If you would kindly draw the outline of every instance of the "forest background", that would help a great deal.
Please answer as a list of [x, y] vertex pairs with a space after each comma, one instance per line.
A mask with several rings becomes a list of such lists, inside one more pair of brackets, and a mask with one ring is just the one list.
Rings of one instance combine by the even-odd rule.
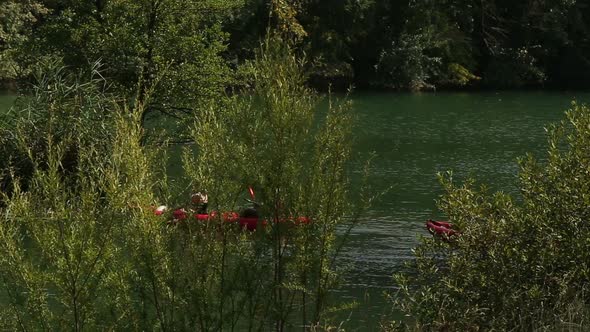
[[[311, 86], [324, 89], [329, 85], [343, 89], [353, 85], [357, 88], [376, 89], [428, 90], [446, 88], [587, 87], [589, 82], [585, 79], [590, 73], [590, 41], [588, 35], [590, 8], [585, 1], [555, 0], [508, 1], [500, 0], [452, 0], [440, 1], [418, 0], [394, 1], [354, 0], [339, 1], [329, 0], [217, 0], [181, 2], [168, 0], [144, 0], [140, 1], [110, 0], [81, 1], [77, 0], [7, 0], [0, 4], [0, 81], [14, 87], [15, 81], [30, 74], [30, 67], [41, 55], [62, 54], [66, 65], [78, 68], [101, 58], [109, 70], [108, 74], [127, 87], [134, 84], [142, 74], [147, 88], [150, 78], [165, 67], [179, 75], [207, 80], [207, 85], [228, 87], [226, 72], [253, 58], [256, 48], [270, 25], [284, 31], [296, 42], [298, 50], [307, 56]], [[184, 83], [164, 88], [175, 90], [187, 89], [188, 78]], [[191, 63], [199, 63], [199, 68], [191, 67]], [[202, 94], [211, 92], [200, 88]]]

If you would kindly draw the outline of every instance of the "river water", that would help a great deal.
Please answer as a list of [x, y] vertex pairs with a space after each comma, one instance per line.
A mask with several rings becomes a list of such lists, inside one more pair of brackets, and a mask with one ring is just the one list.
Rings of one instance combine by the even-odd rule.
[[[391, 304], [385, 299], [384, 292], [394, 291], [392, 275], [401, 269], [404, 261], [411, 258], [411, 250], [418, 242], [419, 236], [429, 236], [424, 228], [425, 219], [446, 217], [437, 210], [435, 201], [442, 192], [435, 173], [453, 170], [456, 180], [472, 177], [494, 189], [517, 194], [517, 158], [529, 152], [540, 158], [544, 157], [546, 139], [544, 127], [563, 118], [563, 113], [574, 99], [580, 102], [590, 102], [590, 93], [570, 92], [489, 92], [480, 93], [391, 94], [377, 93], [358, 93], [352, 96], [356, 120], [354, 142], [355, 159], [353, 177], [358, 175], [359, 166], [372, 152], [376, 153], [369, 181], [374, 192], [382, 192], [391, 187], [375, 205], [361, 217], [361, 223], [352, 233], [343, 252], [341, 267], [346, 269], [343, 286], [334, 295], [335, 302], [357, 301], [360, 305], [352, 311], [341, 315], [338, 319], [349, 319], [349, 330], [375, 331], [382, 316], [391, 312]], [[0, 110], [8, 107], [14, 97], [0, 95]]]

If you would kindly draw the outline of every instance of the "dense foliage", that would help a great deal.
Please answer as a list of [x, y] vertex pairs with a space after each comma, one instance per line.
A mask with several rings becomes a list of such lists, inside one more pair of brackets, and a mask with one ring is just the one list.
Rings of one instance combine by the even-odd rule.
[[[13, 11], [0, 14], [5, 31], [0, 37], [0, 42], [5, 45], [1, 56], [23, 67], [23, 75], [39, 58], [54, 57], [62, 59], [69, 70], [78, 71], [99, 60], [105, 65], [102, 74], [108, 78], [117, 93], [136, 98], [143, 104], [147, 95], [151, 96], [150, 103], [144, 110], [143, 119], [151, 112], [159, 112], [179, 117], [196, 112], [201, 103], [219, 98], [231, 81], [231, 75], [228, 63], [220, 56], [225, 50], [226, 33], [222, 31], [222, 24], [240, 3], [236, 1], [189, 1], [167, 0], [118, 1], [109, 0], [93, 1], [62, 0], [58, 1], [39, 1], [34, 4], [17, 1], [1, 5]], [[2, 78], [15, 78], [12, 72]]]
[[[319, 113], [318, 98], [305, 85], [306, 76], [301, 72], [302, 66], [286, 44], [273, 37], [261, 48], [251, 71], [255, 73], [254, 98], [235, 97], [232, 106], [220, 110], [211, 108], [195, 126], [193, 133], [199, 153], [195, 155], [186, 150], [184, 164], [196, 188], [206, 188], [214, 199], [211, 203], [219, 210], [239, 204], [246, 183], [255, 187], [256, 199], [263, 203], [257, 209], [269, 221], [263, 238], [259, 238], [250, 259], [258, 261], [245, 273], [253, 279], [248, 289], [258, 289], [245, 304], [247, 311], [263, 324], [274, 322], [273, 329], [282, 330], [295, 324], [306, 326], [326, 320], [329, 306], [327, 291], [337, 285], [338, 277], [334, 264], [342, 238], [336, 241], [336, 227], [353, 226], [355, 221], [350, 215], [352, 206], [347, 203], [348, 182], [344, 167], [349, 158], [350, 118], [348, 103], [331, 103], [326, 114]], [[302, 223], [298, 218], [304, 216], [311, 218], [309, 224]]]
[[0, 81], [13, 80], [28, 74], [27, 68], [30, 63], [23, 51], [24, 46], [31, 36], [32, 28], [38, 21], [39, 17], [47, 14], [49, 10], [37, 1], [15, 1], [11, 0], [0, 3]]
[[59, 144], [63, 155], [60, 163], [63, 171], [67, 173], [76, 172], [81, 165], [77, 165], [80, 151], [90, 144], [96, 149], [95, 154], [104, 155], [109, 154], [115, 110], [117, 106], [112, 96], [106, 92], [107, 86], [99, 71], [100, 67], [96, 65], [87, 70], [74, 73], [67, 71], [60, 61], [48, 59], [39, 63], [32, 71], [35, 82], [30, 96], [17, 99], [13, 109], [0, 115], [0, 147], [1, 161], [0, 188], [4, 191], [10, 192], [13, 178], [18, 178], [23, 189], [28, 188], [29, 180], [34, 172], [35, 166], [46, 167], [50, 153], [49, 148], [50, 144]]
[[[201, 330], [262, 330], [311, 329], [330, 320], [329, 290], [339, 282], [334, 264], [340, 247], [335, 237], [336, 227], [355, 224], [349, 213], [346, 167], [349, 158], [350, 110], [348, 103], [331, 104], [326, 113], [319, 113], [318, 97], [304, 85], [303, 65], [280, 38], [272, 38], [262, 48], [250, 66], [257, 98], [225, 98], [192, 117], [194, 146], [185, 149], [181, 181], [189, 192], [208, 190], [211, 210], [220, 211], [204, 222], [191, 216], [181, 221], [170, 213], [158, 217], [154, 213], [155, 205], [163, 203], [188, 209], [187, 199], [180, 199], [166, 174], [166, 148], [144, 140], [143, 107], [151, 102], [148, 94], [142, 102], [128, 103], [106, 93], [105, 83], [96, 67], [87, 74], [71, 75], [55, 62], [47, 63], [31, 95], [25, 96], [5, 118], [8, 124], [0, 132], [10, 148], [2, 150], [4, 187], [1, 193], [0, 234], [1, 249], [0, 268], [0, 327], [9, 330]], [[235, 220], [226, 220], [223, 212], [240, 211], [241, 199], [249, 184], [255, 187], [260, 219], [256, 230], [244, 231]]]
[[352, 84], [362, 87], [420, 90], [441, 87], [479, 87], [512, 88], [534, 86], [585, 87], [590, 72], [589, 7], [584, 1], [558, 0], [511, 1], [491, 0], [480, 1], [452, 0], [439, 1], [411, 0], [393, 2], [368, 0], [355, 1], [311, 0], [219, 0], [197, 1], [157, 0], [125, 1], [32, 0], [22, 1], [8, 0], [0, 6], [0, 63], [7, 64], [0, 73], [0, 79], [14, 79], [27, 74], [28, 67], [39, 56], [57, 53], [65, 57], [68, 65], [80, 67], [101, 58], [109, 67], [108, 75], [127, 88], [132, 88], [139, 82], [144, 92], [150, 89], [156, 80], [163, 80], [153, 100], [158, 110], [167, 112], [191, 109], [196, 105], [179, 104], [173, 96], [191, 91], [195, 100], [213, 96], [231, 82], [229, 69], [253, 57], [260, 41], [270, 26], [296, 42], [310, 59], [311, 81], [315, 86], [325, 86], [329, 83], [345, 88]]
[[[317, 84], [331, 82], [345, 86], [351, 83], [365, 87], [384, 87], [402, 89], [475, 86], [509, 88], [546, 85], [569, 86], [584, 86], [588, 83], [582, 78], [590, 72], [588, 41], [588, 6], [582, 1], [471, 1], [460, 0], [442, 1], [419, 0], [390, 2], [366, 0], [358, 1], [276, 1], [260, 1], [252, 1], [246, 7], [289, 6], [297, 15], [292, 15], [303, 30], [300, 34], [300, 46], [312, 60], [312, 81]], [[239, 26], [249, 34], [261, 33], [260, 24], [274, 23], [268, 17], [269, 10], [249, 11], [243, 18], [250, 24]], [[238, 40], [230, 49], [239, 49], [243, 46]], [[242, 38], [245, 32], [237, 32]]]
[[490, 194], [483, 188], [477, 189], [471, 181], [459, 186], [448, 176], [440, 178], [447, 192], [440, 202], [440, 206], [462, 233], [448, 242], [435, 238], [424, 239], [416, 251], [416, 258], [408, 273], [397, 277], [401, 289], [396, 300], [403, 311], [424, 330], [508, 330], [561, 329], [588, 330], [588, 287], [590, 280], [590, 108], [574, 104], [573, 109], [567, 112], [567, 121], [549, 128], [549, 149], [546, 163], [542, 163], [529, 156], [520, 161], [520, 172], [522, 199], [517, 200], [503, 193]]

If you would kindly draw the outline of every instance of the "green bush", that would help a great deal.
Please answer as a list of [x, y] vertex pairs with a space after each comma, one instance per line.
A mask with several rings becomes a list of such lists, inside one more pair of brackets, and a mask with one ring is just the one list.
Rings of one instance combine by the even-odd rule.
[[543, 84], [547, 79], [544, 69], [538, 62], [533, 48], [522, 47], [520, 48], [508, 48], [499, 50], [498, 54], [490, 60], [482, 75], [483, 79], [483, 84], [491, 87], [504, 88], [519, 88], [529, 86], [538, 86]]
[[[352, 207], [348, 200], [346, 167], [350, 152], [351, 117], [349, 103], [330, 102], [326, 113], [319, 111], [319, 98], [305, 86], [306, 76], [302, 69], [304, 64], [295, 57], [289, 45], [276, 37], [269, 37], [258, 53], [250, 72], [255, 73], [252, 97], [237, 96], [222, 110], [212, 109], [203, 116], [195, 126], [193, 132], [197, 152], [191, 149], [185, 152], [184, 164], [194, 189], [207, 189], [212, 199], [210, 203], [216, 210], [232, 210], [243, 204], [240, 200], [249, 184], [256, 190], [256, 199], [263, 203], [258, 210], [268, 227], [258, 230], [258, 239], [251, 249], [252, 255], [240, 256], [247, 261], [257, 261], [243, 274], [249, 276], [242, 280], [248, 300], [243, 306], [255, 322], [266, 329], [282, 330], [296, 326], [308, 326], [326, 321], [329, 307], [327, 293], [338, 281], [334, 263], [338, 253], [339, 244], [336, 240], [336, 227], [354, 226], [355, 219], [349, 217]], [[287, 220], [301, 216], [307, 217], [312, 221], [305, 225]], [[247, 289], [259, 289], [254, 294]]]
[[446, 193], [439, 202], [440, 207], [460, 230], [461, 234], [448, 243], [436, 238], [424, 238], [416, 250], [416, 257], [407, 273], [395, 276], [400, 289], [395, 300], [398, 306], [408, 317], [404, 325], [426, 330], [506, 330], [562, 329], [585, 330], [589, 327], [586, 317], [589, 299], [588, 290], [590, 279], [590, 110], [585, 106], [575, 104], [567, 113], [567, 121], [549, 127], [549, 148], [546, 162], [540, 162], [531, 156], [520, 159], [520, 186], [522, 195], [516, 198], [500, 192], [491, 195], [484, 187], [478, 189], [472, 180], [460, 186], [454, 183], [451, 174], [440, 177]]
[[[59, 75], [49, 80], [47, 86], [32, 97], [15, 121], [18, 125], [14, 131], [15, 151], [31, 167], [25, 182], [10, 166], [4, 169], [10, 184], [10, 190], [2, 193], [4, 204], [0, 229], [3, 255], [0, 264], [2, 304], [0, 323], [3, 329], [41, 330], [87, 330], [105, 329], [132, 324], [130, 306], [132, 301], [125, 282], [129, 268], [126, 246], [127, 223], [135, 219], [136, 212], [130, 207], [129, 202], [147, 202], [151, 191], [145, 169], [145, 161], [138, 152], [138, 130], [129, 126], [131, 113], [122, 111], [116, 112], [115, 103], [90, 91], [56, 79]], [[110, 103], [114, 114], [99, 114], [104, 103]]]
[[[349, 158], [350, 113], [348, 103], [331, 104], [326, 113], [317, 112], [319, 99], [304, 86], [303, 64], [294, 57], [289, 46], [278, 39], [271, 39], [261, 50], [253, 65], [255, 98], [228, 98], [205, 110], [192, 128], [195, 146], [185, 150], [181, 180], [192, 190], [208, 190], [211, 210], [223, 212], [240, 208], [240, 194], [252, 184], [262, 205], [258, 211], [267, 225], [249, 233], [217, 216], [203, 223], [191, 217], [184, 223], [153, 215], [154, 206], [175, 197], [166, 175], [166, 153], [144, 139], [142, 103], [130, 107], [99, 89], [104, 81], [64, 75], [58, 66], [50, 66], [32, 97], [23, 100], [6, 121], [16, 129], [4, 128], [3, 132], [12, 149], [5, 151], [3, 203], [0, 213], [0, 329], [25, 330], [278, 330], [319, 326], [329, 320], [328, 292], [338, 281], [335, 263], [340, 244], [336, 239], [336, 226], [354, 226], [354, 219], [346, 217], [352, 208], [347, 202], [348, 182], [345, 169]], [[301, 215], [312, 221], [305, 225], [290, 220]]]
[[434, 89], [434, 86], [430, 82], [431, 77], [436, 75], [441, 63], [441, 58], [429, 55], [427, 51], [432, 47], [433, 41], [433, 33], [429, 28], [416, 34], [411, 34], [405, 33], [401, 35], [398, 41], [392, 43], [390, 47], [382, 51], [379, 57], [379, 60], [375, 68], [383, 86], [399, 89], [408, 89], [412, 91], [418, 91], [426, 89]]

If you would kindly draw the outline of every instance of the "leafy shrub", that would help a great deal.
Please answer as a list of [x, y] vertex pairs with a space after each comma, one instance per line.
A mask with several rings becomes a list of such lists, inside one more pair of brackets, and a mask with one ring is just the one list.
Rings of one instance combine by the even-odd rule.
[[447, 67], [446, 76], [443, 80], [443, 82], [456, 86], [465, 86], [474, 81], [478, 81], [482, 79], [475, 75], [463, 66], [457, 63], [450, 63]]
[[[288, 45], [273, 39], [263, 48], [254, 64], [256, 98], [230, 98], [220, 102], [224, 108], [210, 107], [195, 122], [193, 133], [195, 148], [185, 149], [183, 181], [192, 189], [209, 191], [211, 208], [221, 212], [237, 209], [239, 195], [249, 183], [255, 186], [262, 205], [259, 212], [267, 225], [246, 233], [235, 224], [223, 220], [220, 213], [207, 222], [190, 219], [182, 223], [153, 215], [154, 206], [173, 196], [165, 172], [166, 157], [158, 145], [145, 145], [143, 124], [144, 104], [129, 106], [101, 92], [99, 80], [85, 80], [63, 75], [58, 67], [42, 80], [34, 94], [19, 107], [7, 123], [15, 123], [16, 130], [3, 129], [8, 141], [13, 143], [3, 169], [6, 180], [0, 219], [0, 328], [30, 330], [278, 330], [296, 327], [322, 326], [329, 318], [328, 291], [336, 285], [338, 274], [334, 267], [340, 244], [335, 239], [337, 225], [354, 225], [354, 219], [345, 218], [351, 207], [346, 201], [348, 181], [345, 170], [349, 155], [350, 118], [348, 104], [331, 104], [325, 116], [317, 112], [317, 97], [305, 87], [302, 63], [293, 56]], [[297, 225], [297, 216], [307, 216], [312, 222]], [[28, 172], [21, 172], [21, 165], [27, 165]]]
[[392, 43], [391, 46], [381, 52], [378, 63], [375, 67], [383, 85], [388, 87], [400, 89], [408, 89], [416, 91], [435, 88], [430, 82], [431, 75], [438, 71], [441, 61], [441, 57], [431, 56], [428, 52], [434, 43], [432, 40], [433, 36], [432, 32], [427, 29], [416, 34], [409, 34], [405, 33], [400, 36], [399, 40]]
[[[346, 218], [352, 207], [348, 202], [348, 179], [345, 171], [350, 152], [351, 117], [349, 103], [330, 103], [326, 113], [318, 111], [319, 98], [305, 86], [306, 76], [302, 69], [304, 64], [295, 57], [289, 45], [277, 37], [270, 37], [259, 52], [250, 72], [255, 73], [253, 95], [249, 98], [234, 98], [224, 110], [213, 109], [205, 113], [193, 130], [197, 153], [187, 149], [184, 164], [195, 189], [206, 188], [212, 197], [212, 206], [221, 211], [238, 207], [245, 188], [250, 184], [256, 189], [256, 199], [263, 203], [258, 210], [260, 215], [268, 224], [264, 229], [258, 228], [259, 236], [248, 259], [256, 261], [246, 273], [253, 279], [242, 280], [247, 289], [260, 289], [255, 293], [247, 293], [249, 299], [244, 305], [245, 311], [251, 313], [254, 321], [268, 329], [282, 330], [294, 326], [310, 326], [326, 320], [329, 307], [327, 293], [339, 282], [334, 263], [338, 254], [340, 244], [335, 238], [337, 226], [354, 226], [355, 218]], [[312, 222], [305, 224], [289, 221], [300, 216], [308, 217]]]
[[[149, 206], [154, 179], [148, 166], [150, 162], [139, 147], [140, 127], [132, 125], [138, 121], [137, 113], [117, 109], [115, 101], [94, 91], [95, 81], [77, 81], [59, 80], [63, 76], [57, 75], [49, 78], [40, 90], [34, 94], [14, 120], [18, 124], [13, 134], [15, 152], [30, 169], [29, 173], [19, 175], [11, 165], [3, 169], [9, 184], [8, 190], [2, 192], [4, 205], [1, 216], [0, 233], [3, 254], [0, 263], [1, 295], [0, 325], [3, 329], [96, 330], [145, 326], [139, 324], [140, 318], [133, 310], [133, 303], [139, 302], [132, 291], [130, 279], [134, 269], [129, 240], [140, 235], [129, 225], [154, 223], [149, 210], [138, 211], [136, 206]], [[113, 110], [105, 115], [104, 110]]]
[[564, 327], [566, 323], [584, 330], [589, 327], [577, 324], [588, 323], [584, 317], [588, 307], [588, 290], [590, 279], [590, 109], [573, 103], [573, 108], [566, 113], [568, 121], [549, 127], [549, 149], [546, 163], [539, 162], [530, 155], [520, 160], [520, 185], [522, 196], [516, 199], [501, 192], [491, 194], [483, 187], [477, 188], [472, 180], [460, 186], [454, 183], [451, 175], [441, 176], [441, 181], [446, 191], [439, 203], [440, 207], [461, 231], [461, 235], [449, 243], [433, 238], [424, 238], [416, 251], [416, 257], [409, 271], [396, 277], [400, 289], [396, 302], [400, 309], [408, 315], [407, 325], [414, 325], [424, 330], [527, 330]]
[[522, 48], [510, 48], [500, 49], [495, 57], [494, 56], [483, 73], [483, 83], [489, 86], [504, 88], [517, 88], [525, 86], [533, 86], [543, 84], [546, 80], [546, 75], [543, 68], [539, 65], [534, 53], [535, 48], [520, 47]]

